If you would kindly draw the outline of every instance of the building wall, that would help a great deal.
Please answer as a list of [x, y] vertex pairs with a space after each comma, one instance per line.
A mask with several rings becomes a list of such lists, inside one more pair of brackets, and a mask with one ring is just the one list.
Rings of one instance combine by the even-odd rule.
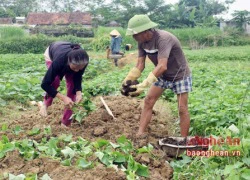
[[13, 18], [0, 18], [0, 24], [4, 25], [13, 24], [12, 19]]
[[[229, 27], [227, 26], [232, 27], [237, 27], [236, 23], [228, 21], [229, 22], [222, 22], [224, 21], [220, 22], [220, 30], [222, 30], [223, 31], [225, 27]], [[250, 35], [250, 24], [246, 23], [243, 25], [243, 29], [244, 29], [246, 34]]]
[[15, 19], [17, 24], [25, 24], [26, 20], [26, 18], [24, 17], [16, 17]]
[[250, 24], [246, 24], [246, 33], [250, 35]]

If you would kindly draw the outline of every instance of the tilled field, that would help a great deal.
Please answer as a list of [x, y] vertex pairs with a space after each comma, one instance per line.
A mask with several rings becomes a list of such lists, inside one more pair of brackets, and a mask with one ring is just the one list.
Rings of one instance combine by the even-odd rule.
[[[153, 157], [146, 153], [136, 155], [135, 160], [140, 163], [147, 165], [149, 168], [150, 179], [170, 179], [172, 175], [172, 169], [165, 161], [164, 153], [158, 148], [157, 143], [158, 139], [168, 135], [167, 112], [164, 115], [164, 109], [158, 110], [154, 110], [152, 120], [149, 129], [149, 135], [140, 139], [134, 137], [138, 129], [140, 116], [142, 105], [142, 101], [135, 98], [120, 96], [108, 96], [103, 98], [115, 116], [115, 120], [108, 114], [98, 97], [94, 101], [96, 105], [96, 110], [94, 111], [85, 118], [81, 125], [77, 122], [73, 122], [70, 128], [65, 128], [60, 126], [60, 121], [63, 109], [63, 105], [59, 102], [57, 102], [49, 108], [47, 117], [43, 118], [38, 113], [38, 109], [36, 112], [28, 110], [23, 112], [23, 114], [20, 118], [14, 119], [8, 128], [11, 129], [18, 125], [24, 130], [17, 135], [11, 132], [0, 132], [0, 135], [7, 135], [10, 141], [13, 140], [19, 140], [27, 138], [36, 140], [38, 142], [44, 138], [44, 134], [40, 134], [32, 136], [28, 136], [26, 132], [36, 127], [41, 129], [50, 124], [52, 131], [52, 137], [57, 137], [63, 134], [72, 134], [74, 138], [81, 137], [91, 142], [101, 138], [115, 143], [117, 138], [124, 134], [127, 139], [131, 140], [135, 148], [143, 147], [149, 143], [154, 146], [154, 150], [152, 151]], [[62, 166], [59, 161], [46, 157], [41, 157], [28, 161], [22, 158], [16, 150], [8, 153], [4, 158], [0, 159], [0, 174], [7, 173], [17, 174], [28, 173], [35, 173], [41, 176], [46, 173], [52, 178], [61, 180], [72, 179], [126, 179], [125, 173], [120, 170], [105, 167], [102, 163], [98, 163], [94, 168], [83, 170], [73, 167]]]

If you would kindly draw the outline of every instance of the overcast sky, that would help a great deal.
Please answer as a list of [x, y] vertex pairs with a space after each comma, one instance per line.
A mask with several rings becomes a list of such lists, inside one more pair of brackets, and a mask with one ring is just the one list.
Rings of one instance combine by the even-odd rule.
[[[250, 11], [250, 0], [237, 0], [232, 4], [231, 5], [229, 10], [226, 14], [225, 12], [222, 17], [226, 19], [230, 19], [231, 17], [231, 15], [230, 14], [236, 10], [246, 10]], [[180, 0], [164, 0], [168, 3], [174, 4], [175, 3], [179, 1]]]

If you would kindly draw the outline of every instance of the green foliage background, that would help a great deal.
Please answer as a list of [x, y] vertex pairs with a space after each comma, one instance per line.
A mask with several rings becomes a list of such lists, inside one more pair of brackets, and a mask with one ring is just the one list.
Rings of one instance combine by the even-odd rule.
[[[15, 27], [1, 27], [0, 30], [1, 39], [0, 40], [0, 54], [17, 53], [23, 54], [28, 53], [34, 53], [36, 54], [43, 53], [46, 48], [51, 42], [56, 41], [68, 41], [76, 43], [80, 43], [85, 50], [104, 51], [110, 44], [110, 37], [109, 33], [114, 29], [117, 29], [120, 33], [123, 39], [121, 50], [125, 51], [125, 44], [132, 44], [132, 49], [137, 49], [137, 43], [132, 36], [126, 36], [126, 29], [119, 27], [104, 27], [100, 26], [94, 30], [94, 38], [84, 38], [78, 37], [71, 35], [56, 37], [48, 36], [42, 34], [34, 35], [28, 35], [25, 30], [20, 28]], [[250, 37], [238, 34], [237, 35], [237, 31], [233, 31], [230, 29], [224, 33], [220, 31], [218, 27], [205, 28], [203, 27], [197, 27], [193, 28], [173, 29], [165, 29], [172, 33], [180, 40], [182, 44], [185, 48], [196, 49], [202, 49], [206, 47], [219, 46], [239, 46], [246, 45], [250, 44]]]

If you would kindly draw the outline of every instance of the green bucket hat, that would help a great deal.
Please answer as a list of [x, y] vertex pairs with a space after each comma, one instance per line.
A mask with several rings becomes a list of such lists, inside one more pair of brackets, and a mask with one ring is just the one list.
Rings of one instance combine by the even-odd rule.
[[132, 35], [137, 34], [144, 31], [155, 27], [159, 25], [150, 20], [148, 16], [146, 15], [135, 15], [129, 20], [127, 29], [126, 34], [127, 35]]

